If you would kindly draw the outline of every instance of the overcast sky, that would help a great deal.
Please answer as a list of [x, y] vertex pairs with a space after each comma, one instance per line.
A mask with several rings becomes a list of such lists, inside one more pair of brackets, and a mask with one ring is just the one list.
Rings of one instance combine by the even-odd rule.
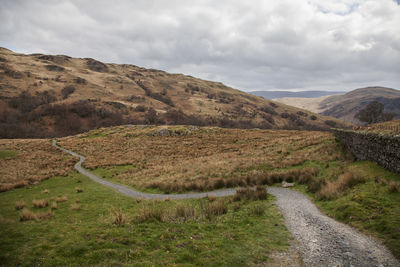
[[394, 0], [252, 0], [245, 1], [225, 0], [194, 1], [186, 0], [103, 0], [93, 1], [85, 0], [67, 1], [49, 0], [45, 1], [1, 0], [0, 15], [0, 46], [22, 53], [64, 54], [75, 57], [91, 57], [106, 62], [127, 63], [149, 68], [155, 68], [175, 73], [182, 73], [209, 80], [219, 81], [244, 91], [263, 90], [350, 90], [361, 87], [379, 85], [400, 89], [400, 4]]

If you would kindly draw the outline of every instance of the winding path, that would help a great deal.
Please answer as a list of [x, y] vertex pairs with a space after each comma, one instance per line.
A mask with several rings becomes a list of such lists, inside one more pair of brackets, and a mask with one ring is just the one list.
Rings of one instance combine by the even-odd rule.
[[[378, 266], [400, 266], [400, 264], [386, 248], [379, 242], [373, 238], [365, 235], [344, 224], [340, 223], [321, 213], [313, 203], [304, 195], [298, 192], [284, 188], [269, 187], [267, 192], [277, 197], [276, 203], [279, 207], [284, 215], [286, 226], [300, 246], [296, 247], [300, 252], [305, 266]], [[223, 197], [235, 194], [236, 189], [226, 189], [200, 193], [174, 194], [152, 194], [140, 192], [128, 187], [110, 182], [102, 179], [96, 175], [84, 169], [81, 165], [84, 161], [85, 157], [57, 145], [55, 140], [53, 140], [53, 146], [81, 159], [75, 165], [76, 170], [96, 182], [115, 189], [125, 195], [136, 198], [151, 199], [184, 199], [201, 198], [209, 196]]]

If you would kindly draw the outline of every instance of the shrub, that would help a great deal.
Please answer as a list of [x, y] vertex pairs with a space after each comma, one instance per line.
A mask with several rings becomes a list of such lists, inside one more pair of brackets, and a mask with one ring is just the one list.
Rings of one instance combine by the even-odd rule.
[[116, 208], [112, 207], [111, 210], [112, 220], [112, 224], [114, 224], [120, 226], [124, 225], [126, 223], [127, 219], [126, 215], [123, 213], [121, 208]]
[[32, 202], [34, 207], [37, 208], [43, 208], [48, 206], [48, 200], [44, 199], [40, 200], [33, 200]]
[[314, 115], [313, 115], [309, 117], [311, 118], [309, 119], [313, 120], [317, 120], [317, 117]]
[[22, 209], [26, 207], [26, 205], [25, 201], [21, 200], [21, 201], [16, 202], [15, 207], [16, 210], [18, 210]]
[[22, 210], [20, 214], [20, 221], [37, 220], [37, 218], [35, 214], [31, 211], [25, 208], [23, 209]]
[[73, 86], [67, 86], [63, 88], [61, 92], [62, 96], [63, 100], [64, 99], [68, 98], [68, 96], [75, 92], [75, 87]]

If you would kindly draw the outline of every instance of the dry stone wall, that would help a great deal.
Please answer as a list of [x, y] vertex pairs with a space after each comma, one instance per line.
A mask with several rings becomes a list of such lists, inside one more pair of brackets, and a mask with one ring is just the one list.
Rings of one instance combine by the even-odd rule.
[[381, 135], [374, 133], [367, 133], [345, 130], [335, 129], [334, 134], [349, 151], [359, 160], [365, 160], [374, 161], [388, 170], [400, 173], [400, 136]]

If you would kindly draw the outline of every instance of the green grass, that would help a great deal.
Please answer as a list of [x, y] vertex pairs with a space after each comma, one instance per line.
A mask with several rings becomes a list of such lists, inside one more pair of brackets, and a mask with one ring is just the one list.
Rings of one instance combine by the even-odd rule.
[[400, 174], [393, 173], [386, 170], [379, 166], [375, 163], [363, 161], [364, 162], [355, 162], [343, 167], [338, 162], [333, 162], [319, 174], [320, 178], [332, 176], [336, 176], [343, 168], [357, 173], [366, 179], [366, 181], [346, 190], [337, 198], [330, 200], [319, 200], [316, 195], [308, 192], [306, 186], [302, 185], [296, 185], [297, 189], [309, 195], [319, 208], [324, 211], [327, 215], [352, 226], [364, 232], [372, 235], [382, 240], [386, 246], [390, 249], [397, 258], [400, 258], [400, 192], [395, 193], [389, 192], [388, 182], [393, 181], [400, 181]]
[[[113, 190], [98, 184], [79, 174], [72, 174], [67, 177], [54, 177], [34, 186], [0, 193], [0, 264], [29, 266], [36, 265], [48, 266], [63, 265], [100, 265], [165, 266], [177, 264], [181, 266], [237, 266], [261, 264], [267, 261], [270, 251], [287, 249], [290, 236], [284, 225], [283, 219], [273, 204], [273, 196], [265, 201], [243, 202], [229, 202], [230, 198], [225, 198], [228, 204], [228, 212], [211, 220], [201, 217], [190, 219], [185, 222], [181, 220], [167, 220], [163, 222], [152, 220], [140, 223], [135, 219], [143, 205], [148, 206], [149, 202], [143, 200], [139, 202], [121, 195]], [[26, 202], [27, 208], [35, 212], [45, 211], [50, 208], [37, 209], [33, 208], [32, 199], [49, 199], [64, 195], [68, 197], [67, 201], [58, 203], [54, 218], [40, 221], [19, 222], [19, 211], [15, 210], [15, 202], [22, 200]], [[175, 207], [181, 203], [193, 206], [198, 214], [208, 200], [196, 200], [151, 202], [153, 207], [173, 214]], [[119, 207], [127, 217], [127, 223], [122, 226], [113, 225], [111, 219], [111, 207]], [[71, 205], [79, 199], [80, 210], [71, 210]], [[265, 209], [261, 215], [254, 212], [255, 206], [258, 210], [261, 204]], [[76, 193], [76, 187], [83, 188], [83, 193]], [[48, 194], [42, 193], [45, 189], [49, 190]], [[240, 203], [240, 208], [234, 207]]]
[[0, 159], [4, 159], [11, 158], [15, 156], [17, 152], [15, 151], [4, 150], [0, 150]]

